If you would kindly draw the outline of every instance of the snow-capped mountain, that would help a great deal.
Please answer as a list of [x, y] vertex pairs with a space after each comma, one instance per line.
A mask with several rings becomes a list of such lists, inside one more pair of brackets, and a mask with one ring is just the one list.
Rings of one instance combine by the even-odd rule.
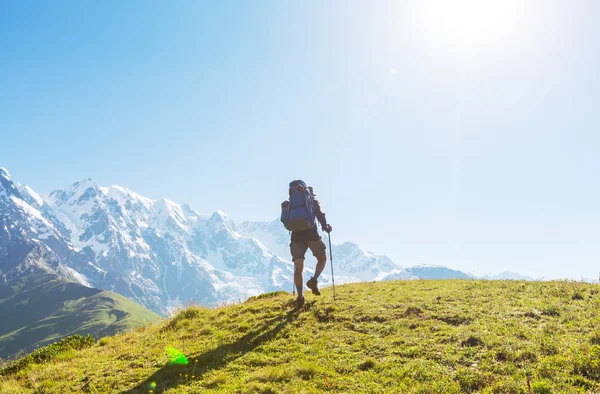
[[[241, 237], [235, 232], [233, 223], [221, 212], [209, 217], [200, 216], [188, 206], [180, 206], [166, 199], [153, 201], [122, 187], [102, 188], [88, 179], [41, 197], [30, 188], [13, 183], [8, 171], [3, 168], [0, 172], [0, 278], [15, 274], [15, 269], [23, 269], [24, 265], [19, 248], [29, 251], [34, 246], [43, 248], [47, 255], [40, 260], [56, 271], [87, 286], [116, 291], [164, 315], [169, 308], [184, 303], [213, 304], [243, 299], [276, 288], [289, 279], [292, 271], [291, 264], [269, 253], [258, 241]], [[225, 271], [214, 267], [229, 267]], [[239, 264], [238, 270], [233, 269], [234, 264]]]
[[[238, 225], [221, 210], [207, 216], [200, 214], [187, 204], [180, 205], [167, 199], [152, 200], [121, 186], [101, 187], [89, 178], [41, 196], [26, 185], [15, 184], [6, 170], [0, 168], [0, 279], [7, 274], [8, 261], [15, 260], [14, 246], [23, 243], [41, 248], [56, 271], [87, 286], [115, 291], [161, 314], [166, 314], [171, 308], [188, 303], [211, 305], [238, 301], [268, 291], [292, 289], [293, 269], [289, 249], [290, 236], [278, 219], [268, 222], [245, 222]], [[443, 267], [420, 266], [404, 269], [385, 256], [366, 251], [351, 242], [332, 245], [337, 283], [378, 280], [427, 278], [472, 278], [467, 274]], [[329, 267], [319, 279], [323, 286], [330, 284]], [[305, 266], [310, 274], [315, 262], [309, 257]]]
[[63, 237], [52, 223], [37, 209], [28, 203], [31, 196], [21, 192], [28, 192], [29, 188], [21, 188], [14, 184], [7, 170], [0, 168], [0, 284], [6, 284], [29, 274], [45, 273], [55, 275], [88, 285], [84, 277], [75, 270], [66, 265], [61, 257], [49, 245], [59, 246]]
[[68, 241], [75, 250], [84, 252], [92, 258], [86, 265], [76, 267], [93, 285], [117, 291], [156, 311], [165, 313], [168, 308], [187, 303], [213, 304], [243, 299], [269, 290], [278, 289], [291, 280], [292, 264], [272, 254], [257, 240], [240, 236], [236, 231], [235, 223], [220, 211], [210, 216], [200, 215], [187, 205], [181, 206], [167, 199], [151, 200], [119, 186], [101, 187], [88, 178], [61, 190], [57, 190], [44, 197], [44, 202], [48, 207], [47, 216], [53, 217], [64, 224]]

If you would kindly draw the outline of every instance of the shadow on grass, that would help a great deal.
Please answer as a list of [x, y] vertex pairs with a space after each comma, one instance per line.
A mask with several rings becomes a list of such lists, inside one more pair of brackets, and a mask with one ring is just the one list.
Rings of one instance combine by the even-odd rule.
[[220, 369], [228, 364], [259, 346], [273, 339], [292, 321], [298, 316], [301, 310], [294, 309], [283, 315], [267, 320], [258, 328], [246, 334], [234, 342], [221, 345], [213, 349], [198, 355], [189, 355], [189, 365], [166, 365], [132, 389], [121, 392], [124, 394], [147, 393], [151, 390], [155, 392], [162, 392], [174, 387], [191, 383], [193, 374], [198, 381], [205, 374], [211, 371]]

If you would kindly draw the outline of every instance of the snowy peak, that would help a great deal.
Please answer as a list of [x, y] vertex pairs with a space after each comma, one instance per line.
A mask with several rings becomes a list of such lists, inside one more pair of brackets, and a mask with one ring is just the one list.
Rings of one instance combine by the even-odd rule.
[[183, 210], [179, 205], [167, 199], [164, 198], [156, 201], [153, 205], [153, 210], [156, 216], [159, 228], [167, 231], [180, 232], [188, 232], [190, 228]]
[[11, 177], [9, 172], [4, 168], [0, 168], [0, 195], [6, 195], [10, 196], [19, 195], [18, 189], [14, 184]]
[[101, 192], [99, 186], [90, 178], [88, 178], [77, 182], [62, 190], [56, 190], [50, 193], [49, 198], [58, 206], [66, 204], [71, 205], [81, 205], [97, 197]]
[[185, 217], [185, 218], [191, 227], [195, 227], [197, 224], [198, 220], [203, 218], [202, 216], [189, 205], [186, 203], [180, 206], [182, 210]]
[[12, 182], [12, 180], [11, 176], [9, 172], [6, 168], [2, 167], [0, 167], [0, 178], [2, 178], [8, 181]]
[[207, 222], [214, 230], [218, 231], [223, 230], [227, 230], [232, 233], [237, 233], [237, 227], [233, 221], [221, 210], [217, 210], [217, 211], [213, 213], [207, 221]]
[[227, 223], [231, 221], [231, 219], [227, 216], [225, 212], [221, 210], [217, 210], [211, 215], [210, 219], [211, 221]]
[[[36, 193], [31, 190], [31, 195], [28, 187], [21, 187], [21, 191], [25, 192], [24, 196], [19, 189], [13, 182], [7, 170], [3, 169], [0, 179], [0, 227], [5, 230], [7, 240], [10, 226], [12, 236], [17, 233], [24, 237], [29, 236], [33, 236], [46, 239], [57, 234], [56, 230], [52, 223], [41, 213], [37, 204], [39, 197]], [[0, 233], [0, 242], [2, 237]]]
[[134, 192], [127, 188], [118, 185], [114, 185], [109, 187], [100, 187], [100, 189], [104, 195], [118, 202], [122, 207], [122, 208], [129, 209], [129, 206], [139, 204], [148, 209], [151, 209], [151, 207], [154, 203], [154, 201], [148, 198], [142, 196]]
[[354, 243], [346, 242], [340, 245], [332, 245], [332, 249], [335, 259], [340, 262], [338, 271], [342, 274], [355, 277], [364, 280], [378, 280], [387, 273], [401, 271], [401, 267], [386, 256], [378, 256], [364, 250]]
[[350, 242], [345, 242], [340, 245], [338, 245], [338, 249], [342, 251], [349, 252], [355, 252], [359, 251], [365, 253], [357, 244]]
[[28, 185], [24, 185], [19, 187], [19, 191], [24, 201], [34, 208], [39, 209], [43, 206], [44, 202], [42, 198], [32, 189]]

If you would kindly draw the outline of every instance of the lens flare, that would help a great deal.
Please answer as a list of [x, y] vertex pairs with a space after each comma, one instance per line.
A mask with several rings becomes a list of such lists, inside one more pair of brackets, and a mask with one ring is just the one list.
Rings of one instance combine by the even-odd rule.
[[167, 346], [166, 351], [169, 357], [169, 365], [187, 365], [188, 361], [186, 357], [182, 352], [177, 349], [173, 347], [168, 347]]

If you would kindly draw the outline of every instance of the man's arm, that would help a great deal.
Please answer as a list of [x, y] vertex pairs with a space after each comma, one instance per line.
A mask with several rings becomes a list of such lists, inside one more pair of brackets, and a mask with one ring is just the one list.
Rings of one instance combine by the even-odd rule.
[[320, 204], [318, 200], [313, 200], [314, 202], [315, 215], [317, 219], [321, 225], [322, 230], [327, 232], [331, 231], [330, 227], [327, 223], [326, 217], [325, 213], [322, 212]]

